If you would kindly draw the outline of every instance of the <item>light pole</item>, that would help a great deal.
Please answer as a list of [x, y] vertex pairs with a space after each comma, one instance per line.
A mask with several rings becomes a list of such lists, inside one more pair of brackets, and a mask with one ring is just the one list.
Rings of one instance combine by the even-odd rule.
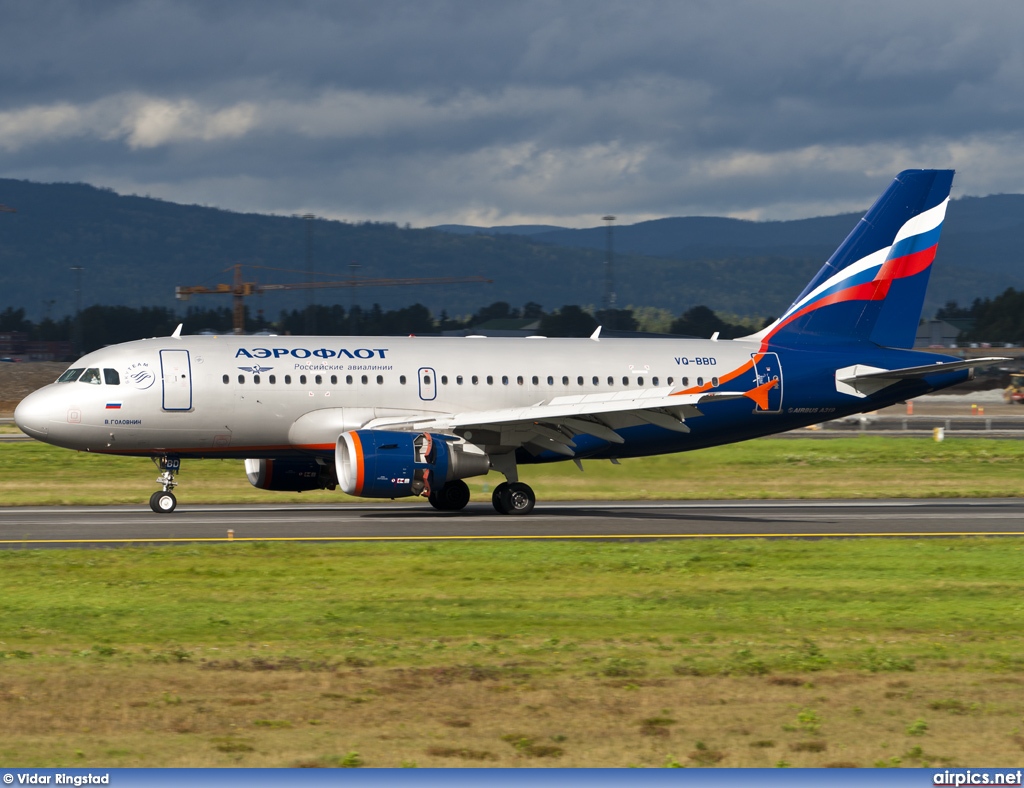
[[605, 283], [603, 303], [603, 308], [606, 313], [605, 320], [613, 323], [607, 328], [615, 328], [615, 320], [612, 313], [615, 307], [614, 277], [613, 262], [613, 226], [616, 216], [612, 215], [606, 215], [601, 219], [606, 222], [606, 250], [605, 273]]

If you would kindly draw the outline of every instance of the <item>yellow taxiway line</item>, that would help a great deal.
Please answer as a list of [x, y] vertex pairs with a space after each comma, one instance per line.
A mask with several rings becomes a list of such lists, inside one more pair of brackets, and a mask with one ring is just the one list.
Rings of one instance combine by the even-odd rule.
[[368, 536], [211, 537], [182, 537], [66, 539], [38, 539], [0, 540], [0, 545], [55, 544], [100, 544], [230, 542], [399, 542], [498, 540], [616, 540], [639, 539], [747, 539], [816, 538], [939, 537], [1024, 536], [1024, 532], [991, 531], [970, 531], [966, 532], [879, 532], [865, 533], [843, 532], [803, 533], [737, 533], [715, 534], [648, 534], [536, 535], [523, 534], [515, 535]]

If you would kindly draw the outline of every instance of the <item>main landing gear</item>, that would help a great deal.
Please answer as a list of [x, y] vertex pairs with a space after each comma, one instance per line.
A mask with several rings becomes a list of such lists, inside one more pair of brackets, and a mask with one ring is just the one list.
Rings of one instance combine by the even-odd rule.
[[175, 473], [180, 472], [180, 458], [163, 456], [152, 458], [161, 472], [156, 481], [163, 486], [163, 490], [154, 493], [150, 498], [150, 506], [155, 513], [172, 513], [176, 507], [177, 502], [172, 490], [178, 483], [175, 479]]
[[533, 509], [536, 503], [536, 496], [531, 487], [524, 483], [517, 481], [513, 482], [503, 482], [496, 487], [492, 494], [492, 504], [498, 513], [510, 515], [522, 515], [529, 514]]
[[445, 484], [438, 490], [432, 490], [428, 498], [429, 503], [436, 509], [440, 511], [457, 511], [463, 509], [468, 503], [470, 499], [470, 491], [468, 486], [463, 480], [454, 480]]

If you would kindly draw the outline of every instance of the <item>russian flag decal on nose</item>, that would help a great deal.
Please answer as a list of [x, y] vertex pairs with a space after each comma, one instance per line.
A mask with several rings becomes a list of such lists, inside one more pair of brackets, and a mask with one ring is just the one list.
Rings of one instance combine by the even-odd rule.
[[106, 409], [110, 410], [111, 409], [121, 409], [122, 404], [119, 401], [114, 403], [106, 403]]

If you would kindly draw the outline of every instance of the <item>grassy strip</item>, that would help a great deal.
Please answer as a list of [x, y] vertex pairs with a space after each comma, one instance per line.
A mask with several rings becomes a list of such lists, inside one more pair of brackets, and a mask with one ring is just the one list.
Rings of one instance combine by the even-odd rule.
[[[606, 462], [586, 462], [582, 475], [571, 462], [521, 468], [522, 478], [534, 487], [540, 500], [635, 500], [725, 498], [1013, 497], [1021, 494], [1019, 467], [1024, 458], [1024, 442], [964, 438], [937, 443], [921, 438], [852, 437], [832, 439], [765, 439], [682, 454], [627, 460], [618, 468]], [[36, 443], [0, 444], [0, 505], [35, 505], [133, 503], [144, 502], [156, 488], [154, 467], [148, 459], [108, 457], [72, 452]], [[235, 502], [338, 502], [350, 499], [338, 492], [272, 493], [249, 487], [241, 461], [185, 461], [179, 500], [194, 503]], [[486, 501], [501, 477], [494, 475], [468, 480], [475, 500]]]
[[94, 551], [11, 551], [0, 555], [0, 759], [6, 764], [224, 765], [355, 765], [526, 765], [551, 762], [560, 765], [690, 765], [961, 764], [1011, 765], [1020, 759], [1024, 674], [1020, 569], [1024, 539], [977, 539], [648, 543], [363, 544], [323, 545], [264, 543]]

